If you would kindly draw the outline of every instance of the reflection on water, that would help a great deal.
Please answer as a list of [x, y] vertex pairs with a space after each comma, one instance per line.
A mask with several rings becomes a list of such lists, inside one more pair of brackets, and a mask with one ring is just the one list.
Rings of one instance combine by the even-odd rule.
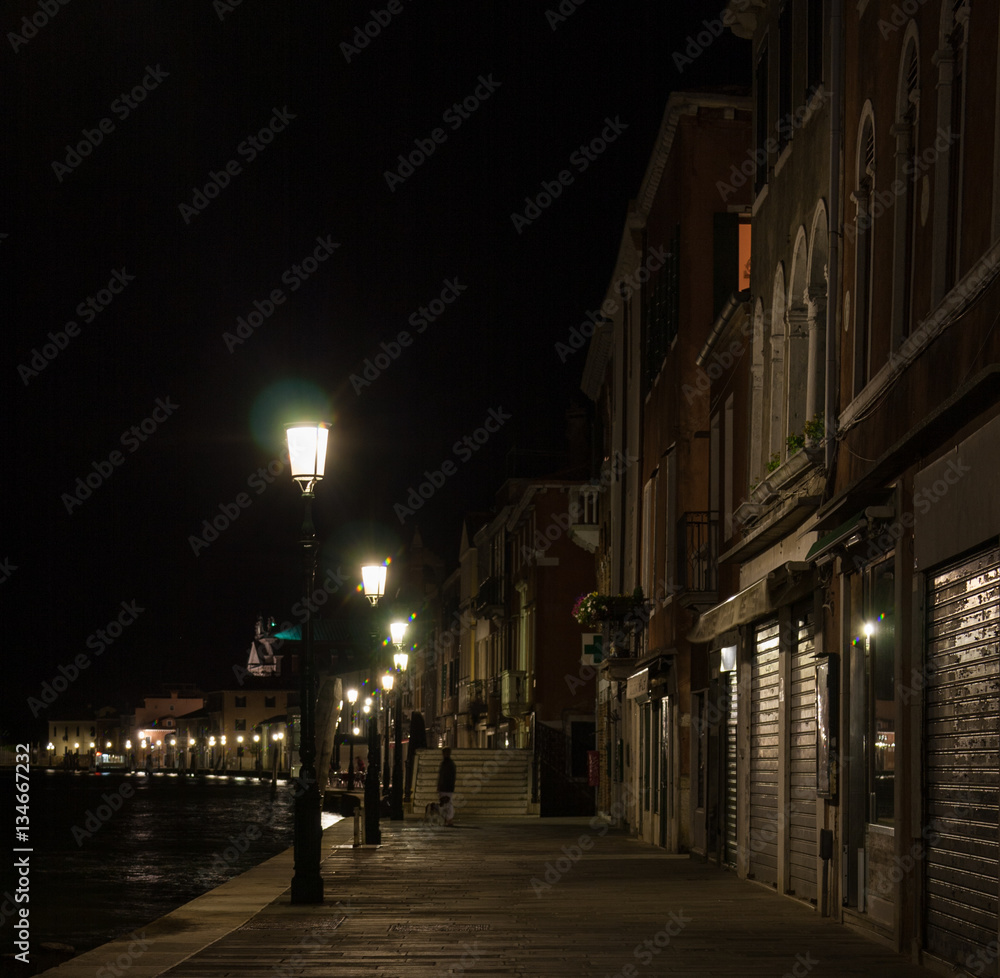
[[[269, 783], [248, 779], [72, 773], [35, 771], [31, 778], [31, 904], [32, 943], [58, 940], [82, 952], [144, 925], [291, 846], [293, 836], [293, 795], [290, 787], [280, 784], [272, 801]], [[6, 771], [0, 781], [6, 790], [3, 797], [12, 798], [12, 777]]]

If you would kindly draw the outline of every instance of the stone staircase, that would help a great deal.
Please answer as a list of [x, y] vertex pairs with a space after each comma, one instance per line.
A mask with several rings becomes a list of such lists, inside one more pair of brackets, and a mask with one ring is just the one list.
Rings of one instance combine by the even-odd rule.
[[[452, 748], [451, 755], [456, 765], [457, 780], [454, 801], [457, 819], [467, 816], [493, 816], [538, 815], [538, 806], [531, 803], [531, 776], [533, 753], [525, 750], [496, 750], [465, 748]], [[438, 770], [441, 760], [441, 750], [425, 749], [416, 753], [410, 812], [421, 815], [428, 803], [439, 801], [436, 787]]]

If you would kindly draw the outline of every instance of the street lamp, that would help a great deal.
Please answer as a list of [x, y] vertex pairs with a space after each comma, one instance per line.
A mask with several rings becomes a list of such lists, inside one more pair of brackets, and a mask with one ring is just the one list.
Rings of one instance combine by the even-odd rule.
[[[402, 719], [402, 682], [396, 692], [394, 723], [394, 747], [392, 781], [390, 800], [390, 820], [403, 820], [404, 816], [402, 804], [403, 794], [403, 774], [401, 737]], [[408, 623], [396, 621], [390, 625], [391, 640], [397, 651], [394, 655], [394, 665], [401, 675], [405, 671], [409, 657], [402, 649], [404, 635]]]
[[388, 795], [391, 789], [390, 774], [390, 740], [389, 733], [390, 723], [391, 693], [393, 688], [394, 678], [392, 672], [387, 672], [381, 678], [383, 692], [382, 699], [383, 725], [385, 733], [384, 764], [384, 783], [383, 794]]
[[378, 564], [366, 565], [362, 567], [362, 578], [364, 594], [374, 608], [378, 603], [380, 598], [384, 595], [387, 570], [386, 564]]
[[352, 729], [352, 737], [350, 755], [349, 778], [348, 790], [353, 790], [355, 777], [355, 746], [353, 738], [358, 735], [358, 730], [354, 725], [354, 705], [357, 701], [358, 697], [358, 693], [357, 689], [352, 687], [347, 690], [347, 698], [350, 705], [349, 716], [349, 725]]
[[[318, 904], [323, 902], [323, 882], [320, 870], [322, 825], [320, 793], [315, 768], [315, 681], [313, 673], [313, 628], [311, 614], [303, 623], [304, 652], [301, 679], [300, 714], [300, 790], [296, 793], [294, 815], [294, 843], [295, 865], [291, 888], [291, 904]], [[315, 574], [317, 543], [312, 518], [312, 505], [315, 487], [324, 476], [330, 425], [320, 422], [286, 424], [286, 435], [292, 479], [300, 484], [304, 506], [301, 544], [302, 544], [306, 595], [312, 595], [315, 589]]]

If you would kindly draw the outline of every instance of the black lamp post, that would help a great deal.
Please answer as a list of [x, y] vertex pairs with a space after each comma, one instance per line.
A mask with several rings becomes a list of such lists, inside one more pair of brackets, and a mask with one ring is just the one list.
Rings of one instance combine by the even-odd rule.
[[[303, 662], [301, 668], [300, 735], [300, 769], [294, 809], [294, 873], [291, 883], [291, 904], [319, 904], [323, 902], [323, 882], [320, 870], [322, 825], [320, 795], [315, 767], [316, 748], [315, 735], [315, 689], [312, 616], [307, 616], [303, 624]], [[287, 444], [292, 478], [300, 484], [304, 506], [301, 544], [303, 552], [305, 592], [309, 596], [314, 592], [317, 543], [312, 517], [312, 504], [315, 486], [324, 477], [329, 427], [326, 423], [297, 423], [286, 425]]]
[[[364, 787], [366, 822], [365, 830], [367, 844], [381, 844], [379, 783], [380, 779], [380, 747], [378, 729], [378, 714], [376, 710], [374, 717], [369, 716], [366, 725], [366, 735], [369, 751]], [[377, 607], [379, 600], [384, 596], [387, 571], [386, 563], [366, 565], [362, 567], [363, 592], [373, 608]]]
[[[394, 747], [392, 781], [390, 800], [390, 820], [403, 820], [403, 772], [401, 739], [402, 727], [402, 697], [403, 693], [402, 682], [396, 686], [396, 698], [394, 716]], [[390, 625], [392, 641], [397, 650], [394, 656], [394, 663], [402, 680], [402, 674], [406, 669], [408, 658], [407, 653], [402, 651], [403, 637], [407, 626], [405, 622], [395, 622]]]

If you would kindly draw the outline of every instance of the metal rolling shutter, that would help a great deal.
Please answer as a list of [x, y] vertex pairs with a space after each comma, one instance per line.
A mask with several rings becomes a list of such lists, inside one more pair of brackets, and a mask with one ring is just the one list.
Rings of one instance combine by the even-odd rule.
[[737, 833], [737, 723], [738, 716], [737, 672], [734, 670], [726, 674], [727, 682], [725, 693], [727, 708], [724, 733], [724, 797], [723, 806], [725, 823], [723, 836], [724, 852], [723, 860], [726, 865], [736, 868], [738, 838]]
[[1000, 787], [998, 740], [1000, 729], [1000, 657], [997, 650], [1000, 619], [1000, 550], [994, 548], [946, 568], [929, 578], [927, 610], [927, 650], [925, 704], [925, 767], [926, 819], [930, 831], [925, 862], [926, 936], [928, 951], [947, 961], [972, 966], [976, 973], [997, 976], [996, 947], [998, 921], [998, 791]]
[[799, 898], [813, 902], [817, 900], [816, 771], [817, 750], [816, 739], [816, 675], [814, 653], [814, 632], [812, 616], [795, 618], [797, 641], [791, 664], [791, 695], [789, 831], [789, 864], [790, 892]]
[[750, 792], [749, 859], [748, 875], [756, 880], [774, 885], [777, 881], [779, 688], [778, 677], [778, 657], [779, 627], [776, 620], [757, 627], [752, 673], [750, 748]]

